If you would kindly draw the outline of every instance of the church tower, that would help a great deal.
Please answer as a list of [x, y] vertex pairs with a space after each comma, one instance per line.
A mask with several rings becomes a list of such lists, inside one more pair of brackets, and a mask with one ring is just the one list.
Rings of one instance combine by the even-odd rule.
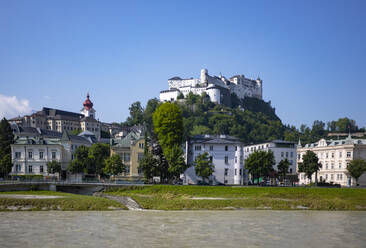
[[89, 97], [90, 97], [88, 92], [87, 95], [87, 99], [84, 101], [83, 106], [84, 106], [81, 110], [81, 114], [82, 114], [86, 117], [90, 117], [94, 119], [95, 119], [95, 112], [96, 112], [94, 108], [93, 109], [93, 104], [90, 100]]

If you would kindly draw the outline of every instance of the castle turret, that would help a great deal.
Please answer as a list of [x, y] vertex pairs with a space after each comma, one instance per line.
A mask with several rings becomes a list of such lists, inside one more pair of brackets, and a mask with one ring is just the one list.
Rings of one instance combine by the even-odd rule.
[[81, 110], [81, 114], [82, 114], [86, 117], [90, 117], [95, 119], [95, 110], [93, 108], [93, 104], [89, 98], [89, 93], [87, 93], [87, 99], [85, 100], [83, 104], [83, 108]]
[[200, 78], [201, 84], [209, 82], [208, 81], [208, 77], [207, 79], [208, 71], [207, 69], [201, 69], [201, 74]]

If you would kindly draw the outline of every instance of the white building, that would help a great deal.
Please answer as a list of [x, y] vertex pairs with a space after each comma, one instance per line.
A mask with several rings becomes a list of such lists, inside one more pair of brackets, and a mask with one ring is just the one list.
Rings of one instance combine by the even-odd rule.
[[88, 147], [92, 145], [92, 141], [88, 138], [85, 138], [80, 136], [68, 135], [66, 131], [62, 133], [36, 128], [29, 127], [23, 128], [21, 126], [19, 132], [14, 133], [15, 137], [14, 144], [11, 145], [12, 159], [13, 168], [10, 175], [14, 176], [19, 175], [41, 175], [45, 176], [48, 175], [47, 170], [47, 163], [54, 160], [60, 162], [63, 172], [67, 169], [68, 162], [72, 159], [73, 153], [76, 149], [78, 147], [83, 145]]
[[[366, 160], [366, 139], [352, 139], [350, 135], [346, 139], [336, 140], [328, 140], [322, 139], [315, 143], [307, 144], [304, 146], [298, 145], [297, 150], [298, 157], [297, 158], [297, 171], [298, 169], [298, 164], [302, 162], [302, 158], [306, 151], [313, 151], [317, 156], [322, 165], [321, 169], [317, 172], [318, 181], [324, 181], [330, 183], [340, 184], [342, 186], [355, 186], [356, 182], [348, 173], [347, 166], [352, 159], [361, 159]], [[310, 180], [306, 177], [304, 173], [299, 173], [299, 184], [306, 184], [310, 183]], [[366, 185], [366, 172], [359, 178], [358, 183], [361, 185]], [[314, 173], [311, 181], [315, 182], [315, 173]]]
[[278, 171], [278, 164], [283, 160], [287, 158], [290, 162], [289, 171], [288, 171], [290, 175], [295, 175], [296, 173], [296, 145], [294, 142], [290, 142], [281, 140], [274, 140], [269, 142], [257, 144], [249, 145], [244, 147], [244, 159], [245, 159], [252, 153], [256, 151], [261, 151], [259, 150], [267, 151], [271, 150], [273, 152], [276, 164], [273, 166], [274, 170]]
[[197, 156], [206, 152], [208, 153], [215, 167], [215, 171], [209, 181], [227, 184], [236, 184], [238, 185], [243, 183], [243, 144], [235, 137], [224, 135], [216, 136], [218, 135], [198, 135], [190, 138], [189, 142], [186, 142], [186, 148], [185, 146], [187, 164], [192, 165], [185, 171], [183, 181], [189, 184], [197, 184], [198, 181], [202, 181], [202, 179], [196, 175], [195, 171], [194, 162]]
[[209, 76], [207, 69], [202, 69], [201, 72], [200, 78], [196, 79], [192, 78], [188, 79], [182, 79], [179, 77], [174, 77], [168, 80], [169, 89], [160, 92], [160, 101], [176, 101], [179, 95], [183, 94], [185, 98], [190, 92], [201, 95], [204, 92], [208, 94], [212, 102], [229, 105], [231, 100], [230, 95], [231, 93], [235, 93], [239, 99], [243, 99], [248, 96], [262, 99], [262, 80], [258, 78], [257, 80], [249, 79], [242, 75], [237, 75], [227, 79], [223, 76]]

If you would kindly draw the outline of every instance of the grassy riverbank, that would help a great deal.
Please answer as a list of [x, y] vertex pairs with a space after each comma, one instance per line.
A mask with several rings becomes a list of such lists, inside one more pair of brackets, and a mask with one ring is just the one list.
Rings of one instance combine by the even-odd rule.
[[[125, 206], [115, 201], [103, 198], [91, 196], [78, 195], [66, 193], [49, 191], [16, 191], [12, 192], [0, 192], [0, 211], [25, 210], [51, 210], [74, 211], [94, 211], [96, 210], [101, 211], [119, 209], [127, 209]], [[58, 198], [51, 198], [56, 197]]]
[[153, 186], [132, 186], [118, 189], [117, 191], [110, 191], [105, 193], [116, 196], [129, 196], [139, 203], [144, 209], [173, 210], [182, 210], [189, 209], [193, 210], [204, 209], [214, 210], [225, 209], [264, 209], [287, 210], [305, 209], [318, 210], [366, 210], [366, 189], [332, 188], [309, 188], [261, 187], [234, 187], [212, 186], [175, 186], [155, 185]]

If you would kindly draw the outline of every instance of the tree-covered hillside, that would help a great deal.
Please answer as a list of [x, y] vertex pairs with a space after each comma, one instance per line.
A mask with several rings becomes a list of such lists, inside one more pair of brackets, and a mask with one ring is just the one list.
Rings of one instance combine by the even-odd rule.
[[[354, 120], [347, 118], [341, 118], [336, 121], [327, 122], [327, 126], [323, 121], [315, 120], [311, 128], [303, 125], [298, 129], [294, 126], [284, 125], [276, 114], [270, 102], [248, 97], [243, 100], [238, 99], [234, 94], [231, 97], [232, 107], [216, 104], [211, 101], [207, 94], [200, 95], [189, 94], [186, 98], [179, 99], [176, 103], [181, 109], [183, 114], [184, 134], [185, 139], [191, 135], [204, 134], [227, 134], [237, 137], [246, 144], [263, 142], [268, 140], [281, 139], [297, 142], [300, 138], [303, 144], [317, 141], [321, 138], [326, 138], [329, 132], [360, 132], [364, 132], [365, 128], [358, 128]], [[149, 135], [151, 135], [153, 129], [152, 116], [157, 107], [162, 104], [155, 98], [148, 101], [144, 109], [140, 102], [133, 103], [130, 108], [130, 116], [122, 125], [132, 126], [133, 125], [146, 125]]]

